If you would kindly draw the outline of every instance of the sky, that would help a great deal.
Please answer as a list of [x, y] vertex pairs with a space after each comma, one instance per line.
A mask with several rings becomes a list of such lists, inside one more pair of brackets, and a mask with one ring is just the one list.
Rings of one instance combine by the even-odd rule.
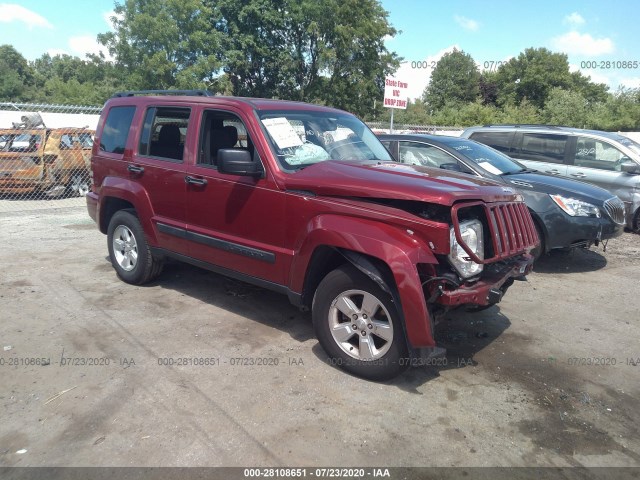
[[[409, 84], [408, 93], [411, 98], [419, 97], [428, 83], [432, 66], [443, 54], [456, 48], [470, 54], [482, 69], [496, 68], [498, 64], [516, 56], [525, 49], [545, 47], [555, 52], [567, 53], [572, 70], [580, 70], [594, 81], [606, 83], [613, 91], [621, 85], [632, 88], [640, 88], [640, 37], [638, 23], [640, 19], [640, 3], [636, 0], [539, 0], [533, 1], [489, 0], [382, 0], [382, 5], [389, 14], [389, 21], [400, 33], [385, 41], [387, 48], [405, 59], [395, 77]], [[33, 60], [45, 53], [84, 56], [87, 52], [96, 53], [102, 48], [96, 41], [96, 34], [109, 31], [114, 0], [25, 0], [15, 3], [5, 3], [0, 0], [0, 44], [12, 44], [27, 60]], [[631, 62], [631, 68], [622, 68], [621, 62]]]

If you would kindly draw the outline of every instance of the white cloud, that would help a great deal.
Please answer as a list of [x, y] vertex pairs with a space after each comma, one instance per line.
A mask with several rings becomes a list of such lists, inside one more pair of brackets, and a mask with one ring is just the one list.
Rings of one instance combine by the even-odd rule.
[[551, 40], [551, 44], [555, 49], [567, 54], [573, 55], [594, 56], [613, 53], [615, 49], [614, 42], [608, 38], [604, 38], [594, 39], [591, 35], [586, 33], [582, 34], [576, 31], [570, 31]]
[[97, 42], [96, 36], [92, 35], [83, 35], [79, 36], [70, 37], [68, 41], [69, 46], [74, 55], [80, 56], [81, 58], [88, 54], [99, 54], [101, 51], [107, 60], [112, 60], [107, 48]]
[[46, 53], [50, 55], [52, 57], [54, 57], [58, 55], [69, 55], [69, 52], [65, 50], [61, 49], [53, 48], [52, 49], [48, 49]]
[[575, 26], [583, 25], [585, 23], [585, 19], [578, 13], [574, 12], [569, 15], [565, 16], [563, 22], [570, 25]]
[[456, 15], [455, 14], [454, 19], [460, 26], [466, 30], [473, 31], [477, 31], [479, 27], [479, 23], [476, 21], [462, 16]]
[[111, 10], [112, 11], [104, 12], [103, 14], [103, 18], [108, 26], [110, 30], [113, 30], [113, 24], [111, 18], [114, 17], [116, 18], [116, 21], [121, 21], [124, 17], [124, 15], [120, 14], [116, 14], [115, 11]]
[[620, 86], [623, 86], [627, 88], [640, 88], [640, 76], [635, 76], [637, 77], [621, 77], [619, 83]]
[[[430, 80], [431, 74], [436, 63], [441, 59], [444, 54], [452, 52], [455, 49], [460, 50], [459, 45], [453, 45], [440, 51], [433, 55], [427, 56], [424, 60], [418, 61], [405, 61], [400, 66], [394, 77], [408, 83], [408, 87], [407, 92], [410, 99], [414, 100], [421, 97]], [[426, 68], [417, 68], [419, 66]]]
[[2, 3], [0, 6], [0, 22], [8, 23], [15, 22], [23, 22], [31, 31], [34, 27], [53, 28], [53, 26], [46, 18], [20, 5], [6, 3]]

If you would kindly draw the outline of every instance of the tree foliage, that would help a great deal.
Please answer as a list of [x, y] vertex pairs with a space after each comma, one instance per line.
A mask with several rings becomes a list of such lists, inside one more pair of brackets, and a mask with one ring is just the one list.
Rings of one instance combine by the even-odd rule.
[[385, 77], [398, 66], [398, 58], [386, 49], [382, 40], [388, 35], [395, 35], [396, 31], [388, 22], [387, 14], [376, 0], [249, 0], [243, 3], [236, 0], [221, 0], [216, 3], [222, 16], [216, 27], [224, 36], [224, 70], [232, 85], [234, 94], [291, 99], [328, 104], [364, 115], [371, 114], [373, 110], [373, 99], [381, 97]]
[[[397, 34], [379, 0], [123, 0], [115, 6], [112, 31], [97, 35], [111, 56], [89, 55], [83, 59], [67, 55], [44, 56], [29, 62], [11, 45], [0, 45], [0, 100], [100, 105], [116, 91], [129, 89], [206, 88], [223, 94], [299, 100], [329, 105], [351, 111], [369, 120], [389, 120], [390, 110], [382, 106], [384, 77], [396, 71], [400, 58], [385, 47], [384, 40]], [[432, 73], [431, 80], [421, 99], [409, 103], [407, 109], [394, 111], [396, 123], [460, 126], [489, 123], [550, 123], [609, 130], [640, 130], [640, 89], [620, 89], [612, 94], [606, 85], [592, 82], [588, 76], [570, 70], [567, 55], [542, 48], [528, 48], [493, 71], [479, 71], [473, 58], [465, 52], [456, 50], [443, 56]]]
[[480, 93], [480, 83], [481, 77], [475, 62], [470, 55], [455, 49], [453, 51], [444, 55], [438, 62], [432, 73], [430, 82], [423, 95], [423, 100], [433, 109], [442, 109], [446, 104], [475, 102]]
[[221, 66], [221, 35], [212, 28], [217, 16], [213, 3], [200, 0], [126, 0], [121, 4], [116, 3], [112, 20], [114, 31], [98, 35], [98, 40], [108, 48], [109, 52], [115, 59], [115, 64], [128, 71], [128, 83], [132, 88], [145, 89], [192, 88], [209, 88], [213, 86], [217, 71]]

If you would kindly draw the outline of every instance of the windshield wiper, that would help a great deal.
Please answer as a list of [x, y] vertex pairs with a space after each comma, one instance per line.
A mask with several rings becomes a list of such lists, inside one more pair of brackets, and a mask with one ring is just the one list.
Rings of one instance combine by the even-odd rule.
[[511, 175], [516, 174], [527, 173], [531, 173], [536, 172], [536, 170], [528, 169], [529, 168], [525, 168], [517, 171], [510, 171], [502, 173], [501, 176]]

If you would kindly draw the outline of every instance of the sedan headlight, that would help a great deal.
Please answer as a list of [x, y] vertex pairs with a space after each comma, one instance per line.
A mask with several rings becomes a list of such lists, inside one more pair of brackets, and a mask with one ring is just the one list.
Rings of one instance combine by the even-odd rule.
[[563, 211], [571, 216], [583, 216], [600, 218], [601, 214], [600, 209], [594, 205], [577, 199], [564, 197], [560, 195], [550, 195], [551, 198]]
[[[451, 264], [463, 278], [469, 278], [479, 274], [483, 269], [483, 265], [475, 262], [469, 257], [467, 253], [457, 241], [453, 227], [450, 228], [450, 253], [448, 257]], [[460, 231], [462, 240], [480, 260], [484, 259], [484, 248], [483, 227], [481, 222], [477, 220], [471, 220], [460, 223]]]

